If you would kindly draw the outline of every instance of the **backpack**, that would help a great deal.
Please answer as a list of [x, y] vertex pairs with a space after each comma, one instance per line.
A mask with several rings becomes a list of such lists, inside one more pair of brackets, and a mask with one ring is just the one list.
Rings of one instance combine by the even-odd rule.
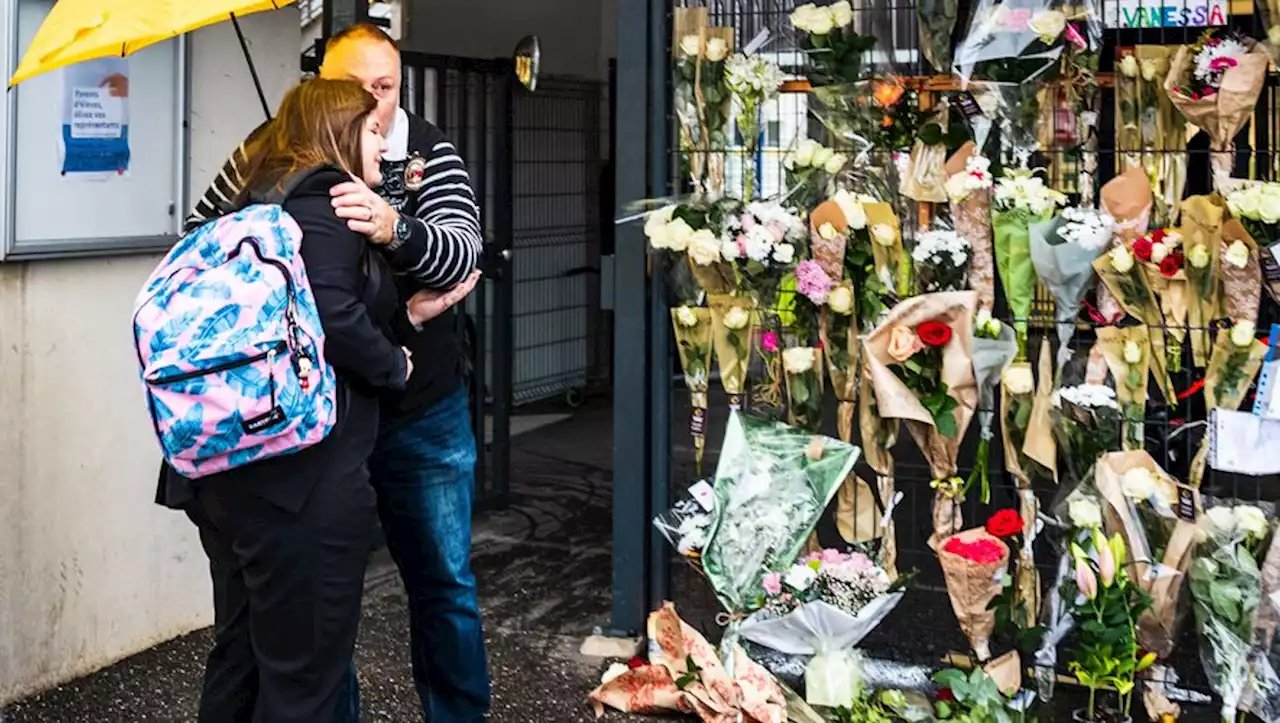
[[336, 380], [333, 368], [323, 360], [324, 335], [300, 250], [303, 232], [279, 203], [257, 204], [202, 225], [181, 239], [154, 271], [136, 300], [133, 322], [134, 339], [151, 419], [166, 461], [185, 478], [196, 479], [314, 446], [326, 437], [336, 421]]

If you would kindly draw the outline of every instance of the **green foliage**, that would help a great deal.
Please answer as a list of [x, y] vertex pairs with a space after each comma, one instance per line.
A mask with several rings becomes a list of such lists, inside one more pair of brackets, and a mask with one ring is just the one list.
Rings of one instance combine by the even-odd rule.
[[954, 413], [959, 406], [955, 399], [950, 396], [948, 385], [941, 379], [943, 362], [941, 348], [926, 348], [905, 362], [889, 365], [890, 370], [912, 391], [916, 394], [921, 404], [932, 415], [937, 432], [948, 439], [955, 438], [958, 433], [958, 427]]

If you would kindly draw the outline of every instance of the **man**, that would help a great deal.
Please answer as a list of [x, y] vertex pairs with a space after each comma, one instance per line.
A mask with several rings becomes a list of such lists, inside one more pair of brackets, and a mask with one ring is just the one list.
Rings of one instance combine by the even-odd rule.
[[[409, 598], [413, 674], [428, 723], [475, 723], [485, 718], [490, 704], [490, 684], [474, 578], [469, 568], [475, 449], [464, 381], [464, 366], [454, 313], [441, 313], [402, 342], [412, 353], [414, 368], [404, 394], [384, 400], [383, 429], [369, 469], [388, 546], [400, 570]], [[467, 171], [452, 144], [435, 126], [399, 108], [401, 65], [397, 44], [377, 26], [362, 23], [337, 34], [327, 43], [321, 77], [356, 79], [379, 101], [376, 113], [389, 141], [382, 165], [384, 184], [375, 192], [356, 179], [332, 189], [335, 212], [380, 251], [400, 276], [400, 291], [405, 301], [448, 309], [461, 300], [476, 283], [482, 244], [478, 206]], [[239, 193], [245, 145], [241, 144], [187, 220], [188, 229], [223, 214]]]

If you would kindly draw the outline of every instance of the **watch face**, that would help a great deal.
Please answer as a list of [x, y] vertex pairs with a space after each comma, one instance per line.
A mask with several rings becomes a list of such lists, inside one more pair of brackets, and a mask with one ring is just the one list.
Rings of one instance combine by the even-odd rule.
[[409, 225], [405, 219], [401, 218], [396, 220], [395, 231], [396, 237], [402, 240], [407, 239], [410, 233]]

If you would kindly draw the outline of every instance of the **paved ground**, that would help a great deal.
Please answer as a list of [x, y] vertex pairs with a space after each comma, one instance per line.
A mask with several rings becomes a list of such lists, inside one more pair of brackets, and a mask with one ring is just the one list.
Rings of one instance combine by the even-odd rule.
[[[494, 723], [585, 723], [594, 719], [584, 700], [606, 663], [581, 657], [576, 649], [593, 627], [608, 622], [610, 601], [611, 453], [611, 412], [606, 403], [578, 411], [571, 419], [523, 434], [513, 443], [511, 507], [478, 517], [475, 535], [475, 567], [481, 588], [495, 688]], [[98, 673], [0, 710], [0, 723], [138, 723], [193, 721], [208, 633], [198, 632], [128, 659]], [[362, 681], [364, 721], [420, 721], [408, 667], [406, 601], [394, 568], [381, 556], [371, 568], [356, 660]], [[867, 650], [878, 657], [935, 666], [945, 653], [965, 646], [928, 555], [919, 554], [909, 564], [920, 565], [921, 579], [887, 621], [864, 642]], [[717, 604], [707, 585], [683, 564], [673, 567], [673, 595], [684, 618], [715, 640]], [[692, 478], [691, 447], [682, 435], [673, 433], [680, 489]], [[1039, 719], [1065, 722], [1081, 699], [1067, 690]], [[1199, 677], [1193, 636], [1179, 646], [1188, 653], [1178, 667], [1185, 677]], [[909, 491], [901, 516], [917, 519], [915, 494]], [[682, 412], [675, 412], [674, 430], [686, 429]], [[1183, 720], [1213, 720], [1205, 710]], [[713, 430], [724, 421], [717, 412], [712, 417]], [[708, 456], [706, 469], [714, 469], [714, 455]], [[625, 720], [610, 714], [605, 721]]]

